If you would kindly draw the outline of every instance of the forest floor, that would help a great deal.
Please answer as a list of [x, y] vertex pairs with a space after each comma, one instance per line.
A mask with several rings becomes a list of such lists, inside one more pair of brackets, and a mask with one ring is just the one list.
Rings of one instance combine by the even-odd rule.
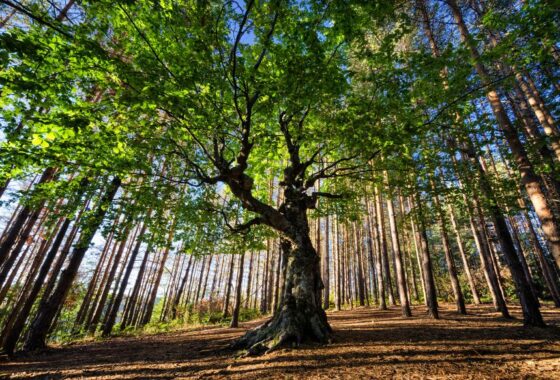
[[[308, 345], [295, 349], [286, 349], [261, 357], [236, 358], [233, 352], [226, 349], [229, 343], [249, 328], [257, 325], [263, 320], [244, 323], [241, 328], [211, 327], [135, 337], [120, 337], [102, 341], [79, 343], [52, 348], [42, 353], [0, 362], [0, 378], [24, 378], [47, 379], [77, 378], [142, 379], [208, 378], [217, 379], [357, 379], [380, 378], [427, 379], [560, 379], [560, 311], [549, 308], [543, 309], [546, 321], [552, 327], [545, 329], [523, 328], [520, 320], [503, 320], [488, 306], [468, 307], [469, 316], [461, 316], [452, 311], [452, 305], [442, 305], [441, 320], [426, 319], [424, 307], [413, 307], [414, 318], [402, 319], [398, 307], [383, 312], [369, 307], [329, 313], [330, 322], [335, 331], [335, 342], [325, 346]], [[512, 307], [513, 314], [519, 319], [520, 308]]]

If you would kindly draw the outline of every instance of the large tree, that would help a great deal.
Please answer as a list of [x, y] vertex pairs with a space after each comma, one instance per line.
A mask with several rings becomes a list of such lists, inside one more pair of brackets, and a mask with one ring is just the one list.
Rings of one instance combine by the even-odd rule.
[[[212, 207], [236, 233], [258, 225], [267, 225], [283, 237], [287, 268], [280, 306], [270, 321], [239, 339], [237, 346], [258, 354], [287, 343], [307, 340], [330, 341], [331, 329], [321, 305], [320, 261], [311, 241], [307, 212], [315, 207], [318, 197], [338, 197], [317, 188], [317, 181], [345, 176], [359, 176], [367, 171], [365, 163], [375, 154], [376, 144], [367, 124], [349, 124], [347, 101], [349, 87], [347, 52], [350, 41], [348, 22], [358, 15], [348, 8], [348, 18], [339, 17], [344, 5], [318, 1], [250, 1], [245, 2], [103, 1], [81, 1], [78, 17], [66, 25], [36, 7], [5, 1], [32, 20], [31, 26], [12, 30], [1, 38], [11, 55], [13, 66], [5, 76], [6, 90], [17, 92], [22, 97], [13, 100], [13, 115], [24, 110], [29, 122], [18, 128], [19, 116], [14, 116], [9, 148], [11, 157], [56, 165], [95, 166], [122, 176], [161, 176], [168, 187], [180, 192], [185, 184], [191, 187], [208, 187], [237, 200], [249, 215], [233, 224], [231, 217], [215, 201]], [[278, 205], [266, 198], [265, 187], [275, 177], [283, 200]], [[391, 8], [375, 6], [370, 10], [387, 13]], [[39, 69], [31, 66], [36, 60], [44, 63]], [[149, 205], [149, 196], [136, 201]], [[165, 161], [165, 171], [155, 170]]]

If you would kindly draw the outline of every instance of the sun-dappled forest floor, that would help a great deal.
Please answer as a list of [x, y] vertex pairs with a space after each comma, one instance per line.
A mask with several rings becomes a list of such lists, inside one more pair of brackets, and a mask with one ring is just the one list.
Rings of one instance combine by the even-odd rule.
[[[499, 318], [488, 305], [468, 308], [469, 316], [461, 316], [452, 311], [452, 305], [443, 305], [440, 320], [436, 321], [426, 318], [423, 307], [413, 307], [414, 318], [402, 319], [398, 306], [386, 311], [364, 308], [329, 313], [330, 321], [335, 331], [335, 342], [326, 346], [307, 345], [296, 349], [286, 349], [261, 357], [237, 358], [227, 348], [228, 344], [248, 328], [256, 326], [260, 321], [245, 323], [241, 328], [233, 329], [222, 327], [195, 329], [162, 334], [115, 338], [108, 340], [55, 347], [43, 353], [17, 357], [11, 361], [0, 361], [0, 373], [6, 378], [28, 378], [47, 379], [70, 378], [133, 378], [140, 379], [161, 378], [288, 379], [313, 378], [336, 379], [342, 378], [469, 379], [515, 379], [519, 378], [560, 379], [560, 312], [551, 308], [543, 308], [544, 317], [551, 327], [546, 329], [523, 328], [519, 319], [510, 321]], [[520, 309], [512, 307], [515, 317], [520, 318]]]

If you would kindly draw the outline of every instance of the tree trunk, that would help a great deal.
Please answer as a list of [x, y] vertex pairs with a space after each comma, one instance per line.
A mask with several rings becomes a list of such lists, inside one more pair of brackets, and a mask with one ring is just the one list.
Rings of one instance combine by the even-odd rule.
[[[514, 157], [521, 175], [521, 180], [541, 222], [543, 231], [550, 246], [552, 254], [558, 266], [560, 266], [560, 233], [552, 212], [549, 202], [543, 192], [542, 185], [535, 173], [533, 167], [521, 142], [493, 85], [487, 70], [481, 62], [479, 54], [476, 47], [472, 41], [470, 34], [464, 21], [460, 9], [455, 0], [447, 0], [458, 26], [463, 42], [466, 43], [469, 50], [474, 61], [474, 66], [483, 84], [487, 86], [489, 90], [487, 96], [489, 102], [498, 123], [509, 145]], [[535, 316], [533, 322], [539, 324], [542, 318]], [[526, 323], [531, 323], [532, 318], [526, 317]]]
[[174, 226], [173, 226], [169, 237], [167, 245], [164, 249], [161, 260], [161, 262], [157, 268], [156, 276], [153, 283], [152, 287], [145, 305], [146, 307], [142, 314], [142, 319], [140, 323], [143, 326], [149, 323], [151, 319], [152, 314], [155, 304], [157, 296], [157, 292], [163, 273], [168, 256], [169, 255], [171, 242], [174, 234]]
[[84, 325], [92, 335], [96, 331], [99, 320], [100, 321], [105, 304], [110, 291], [116, 273], [119, 266], [121, 257], [125, 250], [129, 236], [130, 230], [127, 226], [123, 234], [124, 238], [123, 240], [114, 244], [111, 255], [112, 259], [108, 264], [103, 275], [99, 291], [94, 300], [90, 311], [86, 317]]
[[[189, 277], [189, 272], [190, 272], [193, 259], [193, 255], [190, 255], [189, 258], [184, 276], [181, 281], [181, 283], [173, 301], [171, 316], [171, 319], [176, 319], [177, 317], [179, 305], [182, 297], [184, 293], [186, 284]], [[219, 274], [217, 273], [214, 275], [216, 276]]]
[[229, 304], [230, 300], [232, 283], [234, 271], [234, 257], [232, 256], [231, 255], [230, 262], [228, 273], [228, 278], [225, 286], [226, 286], [224, 298], [224, 304], [222, 314], [222, 318], [224, 319], [228, 317], [229, 315]]
[[437, 296], [432, 267], [432, 263], [431, 259], [426, 231], [424, 224], [422, 208], [418, 199], [415, 202], [419, 212], [418, 220], [417, 239], [420, 243], [421, 264], [425, 287], [425, 297], [429, 316], [435, 319], [439, 319]]
[[383, 272], [381, 254], [381, 243], [378, 225], [379, 221], [377, 214], [377, 206], [372, 206], [372, 219], [376, 221], [375, 227], [372, 223], [372, 230], [374, 242], [374, 250], [375, 254], [374, 258], [375, 262], [375, 267], [377, 274], [377, 283], [379, 303], [379, 310], [385, 310], [387, 309], [384, 283], [383, 278]]
[[384, 222], [384, 216], [382, 204], [382, 197], [378, 189], [376, 192], [376, 211], [377, 221], [378, 237], [380, 244], [380, 258], [382, 263], [383, 275], [385, 287], [385, 291], [388, 297], [390, 307], [395, 305], [392, 285], [390, 269], [388, 256]]
[[241, 303], [241, 295], [243, 275], [244, 263], [245, 251], [240, 256], [239, 260], [239, 264], [237, 276], [236, 291], [235, 298], [232, 315], [232, 319], [230, 325], [231, 328], [236, 328], [238, 327], [240, 307]]
[[447, 205], [453, 230], [455, 234], [458, 247], [465, 272], [471, 292], [473, 297], [473, 301], [476, 305], [480, 304], [480, 298], [471, 271], [464, 248], [464, 246], [458, 226], [455, 217], [452, 207], [449, 203]]
[[63, 224], [58, 232], [54, 241], [41, 266], [39, 273], [35, 279], [33, 287], [27, 295], [23, 304], [18, 313], [13, 313], [5, 324], [5, 328], [9, 329], [1, 335], [5, 337], [2, 343], [2, 348], [9, 354], [13, 353], [24, 327], [33, 305], [41, 289], [53, 262], [60, 247], [70, 224], [70, 219], [65, 219]]
[[52, 324], [57, 314], [64, 302], [77, 273], [82, 260], [96, 231], [97, 231], [101, 224], [109, 206], [116, 194], [121, 182], [118, 177], [114, 177], [109, 186], [100, 200], [92, 217], [90, 223], [82, 233], [78, 241], [67, 266], [63, 271], [57, 284], [49, 298], [40, 304], [37, 314], [31, 325], [28, 336], [23, 347], [27, 352], [45, 347], [47, 335]]
[[[36, 208], [34, 212], [28, 205], [24, 207], [10, 226], [10, 228], [7, 232], [0, 245], [0, 265], [7, 266], [6, 262], [9, 258], [8, 254], [12, 251], [14, 258], [18, 255], [30, 232], [36, 219], [37, 219], [44, 204], [43, 200]], [[42, 174], [37, 184], [38, 185], [51, 181], [55, 173], [55, 169], [51, 168], [47, 168]], [[26, 223], [27, 219], [32, 219], [31, 223]]]
[[246, 290], [246, 296], [244, 302], [244, 308], [247, 309], [249, 308], [251, 293], [251, 288], [253, 269], [254, 255], [254, 251], [251, 251], [250, 256], [248, 272], [248, 280]]
[[388, 198], [386, 199], [388, 213], [393, 252], [395, 260], [395, 269], [397, 280], [397, 287], [402, 310], [402, 316], [407, 317], [412, 316], [406, 290], [406, 281], [400, 246], [397, 228], [395, 213], [392, 199]]
[[340, 257], [339, 234], [339, 226], [338, 219], [335, 215], [333, 237], [333, 254], [335, 262], [335, 274], [335, 308], [337, 311], [341, 310], [342, 299], [341, 290], [341, 273]]
[[325, 310], [329, 308], [330, 304], [330, 273], [329, 268], [330, 256], [330, 224], [329, 215], [325, 219], [325, 247], [323, 257], [323, 281], [325, 286], [323, 296], [323, 307]]
[[310, 238], [306, 210], [299, 205], [298, 199], [291, 200], [287, 193], [286, 197], [288, 205], [286, 218], [290, 221], [290, 229], [284, 233], [290, 241], [292, 248], [288, 255], [284, 292], [281, 308], [264, 325], [248, 332], [234, 344], [234, 348], [246, 348], [248, 354], [258, 354], [271, 351], [277, 348], [292, 342], [298, 344], [306, 340], [318, 341], [324, 343], [330, 341], [332, 331], [321, 303], [321, 293], [323, 286], [320, 275], [320, 260], [314, 248]]
[[460, 314], [466, 314], [466, 309], [460, 285], [454, 260], [451, 251], [446, 224], [438, 195], [433, 197], [439, 224], [442, 242], [448, 271], [453, 292], [456, 304], [457, 310]]
[[411, 245], [409, 233], [408, 229], [406, 225], [406, 221], [405, 217], [406, 215], [403, 197], [399, 191], [398, 197], [399, 201], [400, 212], [403, 218], [403, 232], [404, 242], [410, 266], [410, 271], [412, 276], [411, 280], [413, 288], [415, 300], [419, 302], [419, 296], [417, 284], [415, 266], [413, 262]]
[[[130, 276], [137, 256], [140, 250], [142, 239], [145, 233], [148, 224], [144, 222], [136, 242], [134, 249], [131, 254], [121, 281], [116, 295], [107, 313], [107, 316], [103, 325], [102, 334], [105, 337], [111, 334], [111, 332], [116, 321], [117, 314], [119, 310], [128, 282]], [[150, 246], [146, 249], [150, 250]]]

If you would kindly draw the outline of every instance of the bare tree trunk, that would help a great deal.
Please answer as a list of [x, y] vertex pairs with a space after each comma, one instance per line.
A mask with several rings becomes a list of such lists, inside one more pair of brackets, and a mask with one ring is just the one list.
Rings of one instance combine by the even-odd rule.
[[[535, 173], [524, 148], [518, 137], [514, 127], [510, 120], [486, 69], [481, 62], [477, 49], [472, 40], [459, 8], [455, 0], [447, 0], [456, 21], [463, 41], [467, 46], [474, 61], [474, 66], [483, 84], [488, 87], [487, 97], [500, 127], [511, 149], [521, 175], [521, 180], [540, 220], [545, 234], [556, 262], [560, 267], [560, 233], [547, 199], [542, 190], [542, 185]], [[537, 325], [543, 325], [541, 316], [533, 296], [526, 293], [525, 289], [517, 289], [523, 299], [521, 301], [524, 306], [526, 324]], [[507, 259], [513, 266], [517, 267], [515, 258], [508, 254]], [[519, 285], [522, 286], [525, 281], [518, 279]]]
[[374, 236], [375, 258], [375, 266], [377, 274], [377, 284], [379, 303], [379, 310], [385, 310], [387, 309], [384, 283], [383, 278], [384, 273], [383, 272], [381, 253], [382, 247], [381, 239], [379, 231], [379, 219], [377, 209], [377, 201], [376, 205], [372, 207], [372, 219], [376, 221], [376, 228], [371, 230]]
[[334, 266], [335, 284], [335, 308], [337, 311], [341, 310], [341, 301], [342, 297], [341, 292], [341, 278], [342, 272], [340, 262], [341, 258], [340, 257], [339, 243], [340, 245], [339, 236], [339, 226], [338, 219], [336, 215], [333, 224], [334, 229], [333, 238], [333, 252], [335, 267]]
[[[460, 314], [466, 314], [466, 309], [458, 277], [454, 260], [451, 251], [447, 229], [438, 195], [434, 195], [433, 197], [440, 229], [441, 237], [442, 242], [449, 275], [456, 304], [457, 310]], [[434, 190], [433, 180], [432, 182], [432, 189]]]
[[243, 277], [244, 262], [245, 252], [243, 252], [239, 258], [237, 278], [235, 299], [233, 309], [232, 315], [232, 319], [230, 325], [231, 328], [236, 328], [238, 327], [240, 307], [241, 303], [241, 293]]
[[233, 277], [234, 271], [234, 258], [235, 257], [231, 256], [230, 265], [229, 267], [227, 280], [226, 285], [226, 289], [224, 297], [224, 304], [222, 314], [222, 318], [224, 319], [228, 317], [229, 315], [229, 307], [231, 291]]
[[455, 234], [457, 243], [461, 258], [463, 266], [473, 298], [473, 302], [477, 305], [480, 304], [480, 298], [471, 271], [464, 248], [464, 246], [458, 226], [455, 217], [452, 206], [448, 203], [447, 205], [451, 223]]
[[382, 197], [378, 189], [376, 192], [376, 211], [377, 221], [378, 235], [380, 243], [380, 251], [381, 259], [383, 267], [383, 275], [386, 291], [389, 301], [389, 306], [394, 306], [395, 304], [393, 293], [392, 283], [390, 270], [387, 245], [385, 233], [384, 218], [384, 214], [382, 204]]
[[102, 329], [102, 335], [107, 336], [111, 334], [114, 325], [116, 321], [117, 315], [125, 293], [129, 278], [131, 274], [142, 243], [142, 239], [145, 233], [148, 224], [144, 222], [141, 229], [134, 248], [131, 254], [122, 279], [121, 279], [119, 288], [110, 308], [109, 309], [104, 323]]
[[78, 241], [67, 266], [63, 271], [59, 281], [49, 298], [40, 304], [35, 318], [32, 323], [26, 340], [23, 348], [28, 351], [39, 349], [45, 347], [48, 332], [59, 310], [62, 306], [70, 289], [71, 285], [74, 280], [81, 262], [95, 233], [101, 224], [109, 206], [116, 194], [120, 186], [121, 182], [118, 177], [114, 177], [98, 204], [87, 229], [83, 231]]
[[250, 251], [250, 258], [248, 272], [248, 278], [246, 290], [246, 296], [244, 302], [244, 309], [248, 309], [250, 304], [251, 290], [252, 279], [253, 271], [254, 251]]
[[330, 273], [329, 269], [330, 257], [330, 219], [328, 215], [325, 219], [325, 244], [323, 257], [323, 280], [325, 288], [323, 294], [323, 307], [326, 311], [330, 306]]
[[[418, 302], [420, 299], [418, 291], [416, 271], [415, 270], [415, 266], [413, 262], [411, 245], [409, 233], [408, 229], [406, 225], [406, 221], [405, 217], [406, 215], [403, 197], [399, 191], [399, 205], [401, 214], [403, 218], [403, 235], [407, 253], [408, 259], [410, 264], [411, 278], [414, 294], [415, 300]], [[414, 236], [411, 238], [414, 239]]]
[[[392, 199], [388, 198], [386, 199], [392, 244], [393, 253], [395, 260], [395, 269], [397, 280], [397, 287], [402, 310], [402, 316], [407, 317], [412, 316], [406, 290], [406, 281], [400, 246], [395, 213]], [[387, 175], [385, 172], [385, 181], [387, 181]]]
[[418, 199], [416, 199], [416, 206], [419, 212], [418, 219], [417, 239], [420, 243], [421, 261], [425, 287], [425, 297], [428, 309], [428, 315], [435, 319], [439, 319], [438, 307], [436, 290], [428, 242], [426, 231], [424, 223], [422, 207]]

